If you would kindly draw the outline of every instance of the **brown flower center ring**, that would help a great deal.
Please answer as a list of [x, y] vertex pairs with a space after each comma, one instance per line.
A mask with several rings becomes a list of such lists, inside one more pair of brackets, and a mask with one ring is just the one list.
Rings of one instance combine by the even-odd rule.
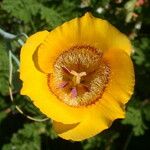
[[53, 74], [48, 75], [48, 85], [50, 89], [58, 98], [59, 99], [65, 103], [71, 106], [77, 107], [82, 106], [86, 106], [94, 103], [101, 98], [101, 97], [108, 82], [110, 73], [110, 69], [107, 63], [103, 61], [102, 53], [101, 51], [89, 46], [75, 46], [66, 51], [59, 56], [56, 61], [54, 65], [54, 70]]

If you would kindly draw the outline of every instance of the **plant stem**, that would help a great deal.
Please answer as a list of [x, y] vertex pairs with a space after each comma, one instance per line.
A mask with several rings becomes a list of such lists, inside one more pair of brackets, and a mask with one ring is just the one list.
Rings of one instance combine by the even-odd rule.
[[131, 131], [127, 138], [127, 139], [124, 145], [123, 150], [127, 150], [129, 144], [131, 140], [133, 135], [133, 131]]
[[13, 34], [9, 33], [5, 31], [0, 28], [0, 35], [2, 35], [2, 37], [8, 40], [12, 40], [16, 38], [17, 36]]
[[[13, 58], [19, 67], [19, 61], [12, 53], [10, 49], [9, 51], [9, 92], [11, 101], [14, 102], [14, 99], [12, 91], [12, 79], [13, 75], [12, 77], [13, 71], [13, 65], [12, 60]], [[30, 116], [25, 114], [20, 108], [19, 106], [15, 105], [15, 107], [19, 113], [20, 113], [25, 116], [29, 119], [34, 121], [41, 122], [49, 120], [49, 118], [46, 118], [48, 117], [42, 119], [34, 118]]]

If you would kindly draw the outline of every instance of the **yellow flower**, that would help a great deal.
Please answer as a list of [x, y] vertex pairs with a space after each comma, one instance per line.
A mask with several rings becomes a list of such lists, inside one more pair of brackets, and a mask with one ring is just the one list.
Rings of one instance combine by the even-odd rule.
[[23, 82], [23, 88], [22, 86], [21, 94], [29, 96], [32, 99], [34, 104], [45, 114], [52, 119], [54, 128], [60, 137], [70, 140], [79, 141], [93, 136], [110, 127], [113, 121], [118, 118], [124, 118], [125, 114], [125, 104], [127, 103], [133, 92], [134, 82], [134, 72], [132, 62], [130, 58], [131, 49], [132, 49], [130, 42], [127, 37], [106, 21], [95, 17], [88, 13], [86, 13], [83, 17], [74, 19], [68, 22], [67, 22], [50, 32], [46, 31], [39, 32], [31, 36], [21, 50], [21, 56], [20, 77]]

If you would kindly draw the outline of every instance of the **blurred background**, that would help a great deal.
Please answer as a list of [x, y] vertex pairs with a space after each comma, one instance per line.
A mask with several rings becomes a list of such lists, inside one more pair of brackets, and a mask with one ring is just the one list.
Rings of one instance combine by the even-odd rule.
[[[5, 150], [150, 150], [150, 2], [147, 0], [0, 0], [0, 149]], [[135, 91], [130, 101], [127, 105], [127, 110], [126, 119], [122, 120], [116, 120], [110, 128], [96, 136], [81, 142], [74, 142], [68, 141], [58, 138], [54, 131], [52, 129], [50, 120], [47, 120], [45, 116], [36, 108], [28, 98], [19, 94], [21, 86], [21, 82], [19, 79], [19, 59], [20, 49], [29, 35], [41, 30], [51, 30], [65, 22], [76, 17], [82, 16], [87, 11], [91, 12], [94, 16], [105, 19], [115, 26], [129, 37], [133, 45], [133, 49], [132, 58], [134, 63], [136, 80]]]

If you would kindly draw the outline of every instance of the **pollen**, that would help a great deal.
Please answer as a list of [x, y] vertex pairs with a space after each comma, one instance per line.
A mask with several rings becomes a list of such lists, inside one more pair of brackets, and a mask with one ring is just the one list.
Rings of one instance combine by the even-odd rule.
[[66, 104], [75, 107], [91, 105], [101, 98], [102, 95], [107, 85], [109, 79], [110, 71], [109, 65], [105, 62], [104, 61], [102, 56], [102, 52], [99, 50], [89, 46], [74, 46], [60, 55], [55, 62], [54, 67], [54, 72], [48, 76], [48, 84], [49, 88], [58, 98], [60, 100]]

